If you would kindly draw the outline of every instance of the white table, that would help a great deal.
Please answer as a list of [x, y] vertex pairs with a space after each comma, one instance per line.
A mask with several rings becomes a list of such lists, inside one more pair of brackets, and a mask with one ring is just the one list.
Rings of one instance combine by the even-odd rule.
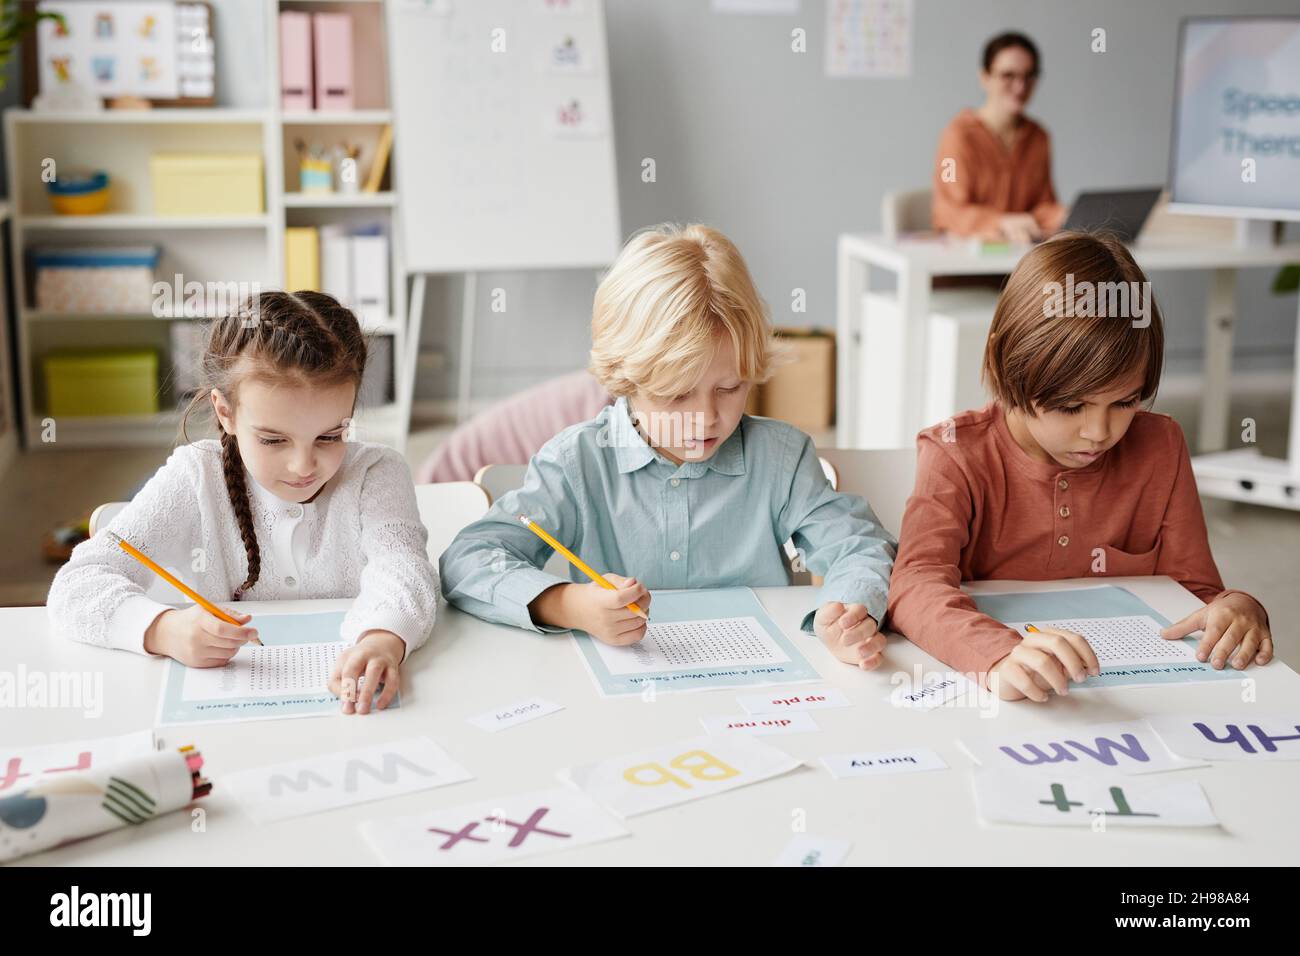
[[[872, 402], [872, 379], [859, 357], [872, 346], [865, 341], [864, 294], [869, 290], [873, 269], [895, 275], [904, 365], [900, 419], [892, 430], [906, 445], [921, 428], [934, 423], [922, 421], [926, 379], [926, 339], [933, 277], [1009, 274], [1031, 246], [1012, 246], [1006, 251], [987, 254], [976, 253], [968, 240], [944, 238], [889, 238], [883, 235], [847, 233], [839, 235], [837, 275], [837, 446], [859, 447], [859, 423], [881, 413]], [[1143, 271], [1211, 270], [1213, 275], [1205, 316], [1205, 355], [1198, 449], [1201, 453], [1193, 461], [1202, 494], [1300, 510], [1300, 387], [1293, 388], [1288, 460], [1266, 459], [1250, 448], [1225, 452], [1228, 427], [1236, 271], [1240, 269], [1283, 265], [1300, 261], [1300, 242], [1250, 247], [1167, 234], [1153, 239], [1142, 238], [1130, 248]], [[1300, 383], [1300, 314], [1298, 310], [1295, 369]]]
[[[1074, 726], [1195, 710], [1226, 714], [1258, 707], [1260, 712], [1294, 710], [1300, 699], [1300, 678], [1279, 661], [1245, 673], [1256, 682], [1256, 705], [1243, 705], [1238, 681], [1127, 690], [1079, 691], [1046, 705], [1002, 704], [995, 719], [983, 718], [977, 709], [903, 710], [888, 704], [893, 673], [940, 669], [926, 654], [902, 639], [891, 640], [883, 667], [867, 674], [834, 661], [812, 636], [796, 636], [798, 622], [817, 592], [810, 588], [758, 589], [765, 606], [832, 686], [845, 690], [856, 706], [813, 712], [821, 732], [763, 738], [811, 765], [774, 780], [629, 820], [630, 837], [534, 859], [538, 864], [677, 865], [767, 865], [790, 840], [795, 814], [802, 814], [809, 834], [853, 841], [853, 864], [1294, 864], [1300, 857], [1300, 761], [1252, 765], [1222, 763], [1177, 773], [1178, 778], [1201, 782], [1223, 824], [1222, 830], [1128, 831], [980, 825], [976, 818], [969, 762], [955, 738], [1007, 728]], [[196, 804], [206, 809], [206, 833], [193, 833], [183, 811], [26, 859], [37, 864], [168, 864], [221, 865], [378, 863], [356, 829], [359, 821], [385, 814], [406, 814], [554, 786], [556, 769], [701, 735], [700, 715], [738, 713], [735, 691], [659, 695], [656, 701], [599, 699], [567, 636], [546, 637], [488, 624], [448, 608], [430, 641], [404, 668], [405, 700], [400, 710], [363, 717], [330, 717], [169, 728], [159, 732], [170, 746], [193, 742], [202, 750], [214, 791]], [[221, 784], [224, 772], [405, 737], [428, 734], [477, 777], [471, 782], [263, 826], [250, 823]], [[104, 672], [105, 709], [99, 721], [69, 711], [3, 712], [0, 742], [35, 745], [150, 728], [164, 662], [50, 639], [43, 608], [0, 609], [0, 666]], [[836, 782], [816, 759], [825, 754], [906, 746], [932, 747], [950, 764], [950, 770]], [[562, 703], [566, 710], [495, 734], [479, 731], [464, 719], [535, 694]], [[1181, 617], [1199, 602], [1168, 578], [1116, 579], [1171, 619]], [[347, 601], [281, 603], [276, 609], [336, 610]], [[975, 587], [1004, 591], [1026, 586], [1000, 581]]]

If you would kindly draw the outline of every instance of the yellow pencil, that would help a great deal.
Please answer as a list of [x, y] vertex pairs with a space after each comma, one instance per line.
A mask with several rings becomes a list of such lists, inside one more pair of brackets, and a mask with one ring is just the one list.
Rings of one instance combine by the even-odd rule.
[[[196, 603], [221, 620], [236, 626], [242, 626], [239, 621], [208, 600], [171, 574], [116, 533], [109, 531], [104, 532], [127, 553], [153, 571]], [[257, 644], [262, 645], [260, 639], [255, 639]]]
[[[595, 583], [609, 590], [619, 590], [595, 571], [580, 558], [569, 550], [545, 530], [532, 521], [525, 515], [519, 515], [519, 520], [527, 527], [584, 573]], [[637, 615], [648, 621], [648, 614], [641, 609], [635, 602], [626, 606]]]
[[1026, 631], [1033, 633], [1042, 633], [1034, 624], [1030, 623], [1026, 625]]

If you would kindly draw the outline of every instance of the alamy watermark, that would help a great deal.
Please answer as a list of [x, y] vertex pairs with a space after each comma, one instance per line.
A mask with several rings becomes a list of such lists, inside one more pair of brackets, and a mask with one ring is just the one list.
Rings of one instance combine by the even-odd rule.
[[1151, 283], [1147, 281], [1092, 282], [1087, 280], [1076, 282], [1073, 273], [1066, 273], [1066, 282], [1048, 282], [1043, 287], [1043, 313], [1045, 317], [1089, 317], [1130, 319], [1133, 328], [1147, 328], [1151, 323], [1153, 304]]

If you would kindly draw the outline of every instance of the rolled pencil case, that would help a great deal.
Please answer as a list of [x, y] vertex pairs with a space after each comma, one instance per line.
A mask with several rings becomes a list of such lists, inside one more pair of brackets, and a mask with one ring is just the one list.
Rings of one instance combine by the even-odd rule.
[[192, 748], [147, 754], [88, 770], [42, 775], [22, 790], [0, 798], [0, 861], [7, 861], [129, 825], [141, 824], [157, 816], [183, 808], [211, 790], [211, 784], [201, 777], [202, 756]]

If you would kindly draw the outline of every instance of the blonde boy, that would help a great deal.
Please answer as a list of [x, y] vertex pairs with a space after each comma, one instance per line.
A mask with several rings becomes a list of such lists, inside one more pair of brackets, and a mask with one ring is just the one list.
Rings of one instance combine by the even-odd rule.
[[[534, 456], [521, 489], [504, 495], [483, 519], [463, 530], [440, 560], [444, 592], [451, 603], [482, 618], [543, 632], [580, 629], [609, 644], [632, 644], [644, 637], [646, 621], [626, 608], [633, 601], [651, 613], [649, 589], [785, 585], [790, 581], [781, 545], [792, 538], [809, 570], [826, 578], [817, 607], [808, 610], [801, 627], [817, 633], [840, 660], [868, 669], [879, 665], [885, 638], [876, 632], [886, 607], [888, 580], [897, 545], [861, 498], [830, 489], [810, 438], [788, 424], [743, 414], [749, 389], [770, 376], [776, 347], [766, 312], [740, 253], [724, 235], [706, 226], [649, 229], [630, 240], [596, 292], [592, 325], [591, 371], [617, 400], [594, 419], [563, 431]], [[527, 515], [603, 574], [618, 590], [603, 590], [571, 568], [571, 581], [541, 570], [553, 551], [519, 522], [519, 515]]]

